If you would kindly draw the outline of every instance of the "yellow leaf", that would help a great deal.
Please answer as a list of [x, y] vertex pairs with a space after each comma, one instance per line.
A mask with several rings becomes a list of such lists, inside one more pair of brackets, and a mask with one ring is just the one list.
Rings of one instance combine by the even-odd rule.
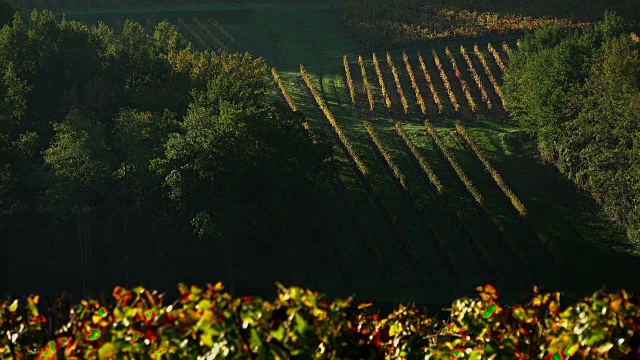
[[118, 349], [116, 345], [112, 343], [108, 342], [103, 345], [99, 350], [98, 355], [100, 360], [114, 359], [116, 354], [118, 353]]

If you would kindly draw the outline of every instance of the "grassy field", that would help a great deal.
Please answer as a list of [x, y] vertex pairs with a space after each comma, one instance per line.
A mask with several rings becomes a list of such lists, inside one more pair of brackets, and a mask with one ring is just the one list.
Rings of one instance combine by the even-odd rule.
[[[56, 15], [60, 17], [64, 14], [68, 20], [76, 20], [92, 24], [102, 21], [117, 31], [121, 31], [123, 19], [135, 20], [146, 26], [147, 31], [151, 32], [154, 24], [165, 19], [177, 25], [179, 17], [192, 26], [194, 16], [208, 25], [210, 19], [217, 21], [237, 41], [230, 49], [243, 52], [248, 50], [253, 56], [266, 58], [269, 64], [280, 69], [296, 69], [300, 63], [309, 64], [312, 70], [315, 64], [327, 64], [343, 54], [359, 50], [354, 39], [343, 30], [340, 20], [332, 14], [328, 3], [308, 1], [295, 3], [278, 2], [274, 3], [256, 3], [171, 6], [158, 6], [59, 10]], [[199, 41], [187, 31], [182, 31], [197, 48], [203, 49]], [[217, 50], [216, 43], [210, 42], [210, 49]], [[201, 31], [191, 26], [205, 38]]]
[[[484, 199], [486, 210], [478, 209], [471, 194], [428, 134], [401, 56], [402, 49], [389, 49], [410, 107], [409, 114], [403, 114], [394, 80], [386, 61], [386, 49], [362, 49], [346, 31], [326, 2], [258, 3], [81, 9], [60, 11], [57, 15], [90, 23], [102, 21], [118, 29], [127, 18], [139, 21], [149, 29], [164, 18], [179, 25], [196, 47], [214, 49], [219, 48], [216, 38], [231, 51], [246, 51], [266, 59], [269, 65], [277, 68], [288, 91], [316, 134], [333, 142], [336, 150], [336, 172], [346, 191], [336, 196], [337, 205], [344, 210], [343, 223], [334, 225], [344, 233], [337, 245], [345, 262], [344, 267], [323, 270], [336, 275], [333, 282], [330, 275], [317, 283], [313, 271], [301, 272], [300, 284], [333, 295], [357, 294], [359, 299], [380, 302], [413, 301], [424, 304], [445, 304], [455, 297], [474, 294], [475, 286], [489, 282], [495, 284], [505, 301], [519, 301], [533, 283], [580, 296], [605, 285], [609, 291], [622, 287], [640, 291], [640, 281], [626, 276], [630, 269], [640, 270], [640, 255], [624, 246], [625, 234], [604, 218], [594, 201], [551, 168], [545, 166], [537, 155], [534, 141], [509, 119], [473, 50], [473, 44], [478, 43], [497, 81], [501, 84], [502, 74], [487, 48], [490, 40], [506, 63], [509, 59], [500, 44], [507, 39], [513, 52], [518, 49], [512, 37], [437, 42], [434, 46], [461, 109], [454, 113], [429, 47], [407, 48], [406, 52], [427, 108], [427, 116], [448, 149]], [[372, 183], [381, 190], [374, 194], [367, 187], [346, 153], [339, 145], [331, 127], [300, 78], [299, 64], [304, 64], [316, 88], [370, 171]], [[523, 221], [482, 165], [455, 130], [456, 120], [461, 121], [482, 151], [527, 209], [527, 222]], [[396, 132], [395, 122], [400, 122], [414, 145], [436, 173], [448, 195], [447, 203], [439, 198]], [[416, 208], [365, 130], [363, 120], [369, 122], [424, 206], [421, 211]], [[465, 46], [493, 104], [492, 110], [487, 110], [458, 47]], [[448, 46], [478, 107], [475, 113], [469, 108], [458, 79], [444, 50]], [[445, 111], [439, 114], [421, 71], [416, 53], [419, 49]], [[376, 51], [392, 104], [391, 112], [386, 111], [371, 56]], [[356, 55], [362, 55], [375, 101], [374, 112], [369, 111]], [[356, 107], [352, 105], [341, 58], [347, 54], [356, 91]], [[416, 262], [408, 261], [407, 242], [416, 251]], [[395, 228], [387, 213], [396, 215], [400, 227]], [[550, 251], [555, 251], [561, 263], [550, 261]], [[217, 22], [235, 41], [211, 24]], [[444, 256], [449, 251], [454, 264]], [[544, 238], [553, 249], [541, 244]]]

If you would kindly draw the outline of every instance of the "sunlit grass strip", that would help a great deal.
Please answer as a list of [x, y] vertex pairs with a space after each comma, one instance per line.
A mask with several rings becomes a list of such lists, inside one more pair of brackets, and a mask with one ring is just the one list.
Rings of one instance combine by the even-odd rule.
[[192, 22], [198, 26], [202, 31], [206, 33], [209, 38], [213, 41], [214, 45], [218, 47], [219, 49], [228, 50], [228, 47], [212, 32], [210, 28], [200, 21], [197, 17], [193, 17]]
[[196, 32], [191, 28], [191, 26], [184, 22], [184, 20], [180, 17], [178, 17], [177, 21], [179, 26], [183, 29], [194, 39], [198, 42], [199, 42], [203, 49], [208, 49], [209, 47], [208, 43]]
[[636, 34], [633, 32], [632, 31], [630, 35], [632, 40], [633, 41], [637, 43], [640, 43], [640, 39], [637, 34]]
[[502, 61], [499, 54], [496, 50], [489, 42], [487, 48], [494, 58], [495, 61], [498, 66], [503, 73], [506, 71], [506, 67]]
[[502, 47], [505, 52], [508, 56], [510, 58], [512, 54], [511, 51], [511, 50], [506, 42], [503, 42], [502, 45]]
[[481, 208], [485, 208], [484, 202], [483, 198], [471, 181], [466, 175], [461, 167], [447, 148], [444, 142], [438, 134], [436, 130], [430, 123], [426, 118], [424, 124], [426, 130], [432, 138], [440, 150], [454, 170], [476, 202]]
[[355, 90], [353, 82], [351, 75], [347, 57], [345, 54], [343, 57], [343, 61], [348, 85], [352, 102], [353, 106], [357, 105], [356, 104], [355, 95]]
[[459, 81], [464, 94], [472, 111], [474, 113], [476, 109], [476, 105], [471, 95], [465, 81], [462, 78], [461, 73], [453, 56], [448, 47], [444, 50], [449, 59], [453, 67], [455, 74]]
[[373, 111], [374, 109], [374, 101], [371, 89], [371, 87], [368, 81], [366, 70], [362, 57], [359, 54], [358, 58], [358, 62], [360, 66], [364, 85], [370, 107], [370, 110]]
[[373, 61], [374, 67], [376, 71], [381, 89], [382, 94], [384, 98], [386, 107], [389, 110], [391, 106], [391, 102], [387, 92], [386, 88], [380, 68], [378, 60], [374, 51], [373, 56]]
[[442, 109], [443, 109], [440, 99], [436, 91], [423, 59], [419, 52], [418, 53], [418, 57], [423, 75], [429, 87], [430, 91], [432, 94], [434, 101], [437, 106], [439, 114], [440, 113], [442, 113]]
[[320, 95], [316, 90], [303, 65], [300, 65], [300, 72], [302, 77], [312, 94], [316, 102], [320, 108], [338, 136], [339, 139], [346, 149], [349, 155], [365, 178], [368, 178], [369, 174], [369, 170], [357, 154], [354, 149], [351, 143], [336, 121], [326, 104]]
[[396, 122], [395, 127], [397, 133], [403, 140], [405, 144], [409, 149], [412, 154], [418, 162], [422, 170], [427, 176], [430, 182], [436, 190], [437, 195], [441, 197], [445, 195], [445, 190], [441, 182], [424, 157], [422, 156], [414, 145], [402, 126], [399, 122]]
[[271, 71], [274, 79], [276, 83], [283, 95], [287, 103], [294, 112], [298, 111], [297, 107], [294, 102], [287, 90], [285, 88], [281, 78], [275, 67], [272, 67]]
[[436, 52], [432, 49], [433, 58], [434, 56], [434, 61], [438, 69], [448, 95], [456, 113], [459, 109], [459, 105], [456, 99], [455, 95], [452, 90], [450, 84], [441, 64], [440, 60]]
[[474, 52], [480, 61], [490, 81], [493, 86], [496, 93], [499, 97], [502, 103], [503, 107], [506, 105], [503, 94], [500, 87], [494, 77], [489, 67], [483, 54], [479, 49], [477, 43], [474, 47]]
[[514, 207], [523, 218], [527, 213], [525, 208], [521, 201], [517, 197], [504, 181], [501, 176], [482, 153], [475, 142], [468, 133], [463, 125], [458, 120], [456, 123], [456, 130], [465, 140], [477, 157], [482, 163], [487, 171], [489, 172], [493, 179], [503, 192], [509, 199]]
[[420, 107], [422, 115], [426, 115], [426, 105], [423, 99], [417, 84], [414, 73], [412, 69], [407, 56], [403, 49], [402, 55], [406, 70], [410, 78], [412, 86], [414, 90], [416, 97], [416, 102]]
[[407, 101], [402, 88], [401, 85], [398, 74], [391, 57], [389, 53], [387, 52], [386, 54], [387, 62], [392, 72], [398, 93], [400, 97], [404, 113], [408, 115], [409, 109], [408, 103]]
[[476, 71], [470, 58], [466, 52], [464, 46], [460, 46], [460, 51], [464, 58], [468, 66], [469, 70], [472, 75], [481, 94], [482, 99], [486, 104], [489, 111], [492, 107], [491, 102], [479, 76]]

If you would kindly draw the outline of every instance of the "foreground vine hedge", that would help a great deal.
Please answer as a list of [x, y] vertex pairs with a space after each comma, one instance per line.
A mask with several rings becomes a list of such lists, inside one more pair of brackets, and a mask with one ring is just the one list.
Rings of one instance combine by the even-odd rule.
[[277, 298], [272, 303], [256, 297], [234, 297], [225, 292], [222, 284], [209, 285], [204, 289], [179, 283], [180, 298], [168, 305], [164, 303], [164, 294], [138, 287], [130, 290], [117, 286], [113, 292], [115, 304], [84, 299], [62, 315], [67, 319], [49, 338], [47, 321], [38, 308], [39, 296], [30, 296], [25, 300], [10, 299], [0, 303], [0, 354], [3, 359], [195, 359], [447, 359], [555, 359], [580, 358], [597, 359], [640, 359], [640, 309], [638, 301], [622, 290], [615, 294], [607, 294], [601, 290], [572, 304], [563, 304], [559, 292], [549, 293], [534, 286], [532, 296], [524, 305], [506, 306], [499, 304], [497, 291], [492, 285], [478, 286], [478, 297], [454, 300], [449, 320], [443, 321], [418, 311], [415, 305], [400, 305], [385, 318], [370, 310], [371, 303], [355, 304], [352, 297], [329, 302], [323, 294], [296, 287], [286, 288], [280, 284]]

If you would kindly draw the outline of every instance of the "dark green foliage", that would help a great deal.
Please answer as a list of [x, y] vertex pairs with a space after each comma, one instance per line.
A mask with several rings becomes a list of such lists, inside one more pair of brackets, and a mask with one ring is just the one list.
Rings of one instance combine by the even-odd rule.
[[[90, 27], [74, 21], [56, 21], [51, 11], [33, 11], [26, 22], [16, 14], [11, 24], [0, 29], [0, 215], [0, 226], [6, 227], [12, 244], [19, 238], [33, 253], [11, 255], [16, 259], [28, 258], [28, 265], [41, 266], [46, 258], [61, 259], [71, 269], [81, 269], [85, 291], [90, 274], [113, 279], [121, 268], [126, 282], [133, 265], [150, 264], [154, 249], [176, 254], [173, 240], [181, 238], [184, 255], [195, 253], [202, 255], [229, 250], [276, 248], [293, 258], [315, 255], [322, 262], [323, 239], [332, 239], [331, 217], [315, 214], [333, 205], [325, 195], [332, 189], [323, 184], [323, 161], [330, 156], [329, 148], [313, 145], [301, 124], [303, 117], [277, 103], [265, 61], [246, 54], [195, 53], [173, 25], [160, 22], [151, 37], [138, 22], [126, 21], [121, 34], [116, 34], [103, 23]], [[188, 243], [196, 232], [207, 246], [190, 247]], [[80, 268], [75, 267], [78, 242], [80, 247]], [[296, 249], [287, 248], [294, 241]], [[136, 243], [126, 240], [135, 236]], [[96, 271], [107, 268], [114, 272]]]
[[[533, 292], [523, 303], [512, 306], [500, 305], [495, 287], [488, 285], [476, 287], [479, 296], [457, 299], [450, 304], [450, 318], [443, 321], [411, 305], [399, 305], [385, 317], [370, 311], [371, 303], [355, 303], [353, 298], [330, 300], [324, 294], [297, 287], [287, 288], [278, 283], [278, 296], [271, 302], [253, 296], [233, 297], [220, 282], [204, 289], [179, 283], [180, 298], [171, 304], [165, 301], [165, 294], [139, 287], [131, 289], [115, 287], [112, 294], [115, 301], [88, 299], [74, 305], [60, 296], [51, 307], [54, 313], [45, 319], [39, 296], [28, 296], [26, 300], [9, 299], [0, 303], [0, 331], [8, 336], [0, 336], [0, 355], [6, 359], [23, 359], [27, 353], [46, 359], [76, 358], [95, 359], [123, 358], [150, 359], [160, 354], [166, 359], [195, 359], [205, 356], [238, 359], [379, 359], [387, 358], [426, 359], [468, 359], [565, 358], [572, 356], [590, 359], [634, 359], [640, 350], [640, 303], [623, 290], [614, 295], [598, 291], [583, 299], [573, 299], [569, 304], [559, 292], [547, 293], [534, 286]], [[59, 325], [48, 330], [45, 323], [53, 318], [60, 319]]]
[[608, 13], [603, 21], [581, 33], [571, 33], [556, 27], [540, 30], [526, 37], [521, 47], [510, 60], [504, 88], [509, 112], [524, 126], [538, 133], [541, 150], [545, 158], [553, 162], [579, 186], [590, 191], [609, 216], [626, 227], [630, 240], [639, 241], [638, 232], [640, 220], [635, 199], [638, 195], [637, 176], [638, 171], [636, 130], [640, 124], [638, 102], [640, 94], [640, 46], [631, 40], [628, 34], [628, 26], [616, 15]]

